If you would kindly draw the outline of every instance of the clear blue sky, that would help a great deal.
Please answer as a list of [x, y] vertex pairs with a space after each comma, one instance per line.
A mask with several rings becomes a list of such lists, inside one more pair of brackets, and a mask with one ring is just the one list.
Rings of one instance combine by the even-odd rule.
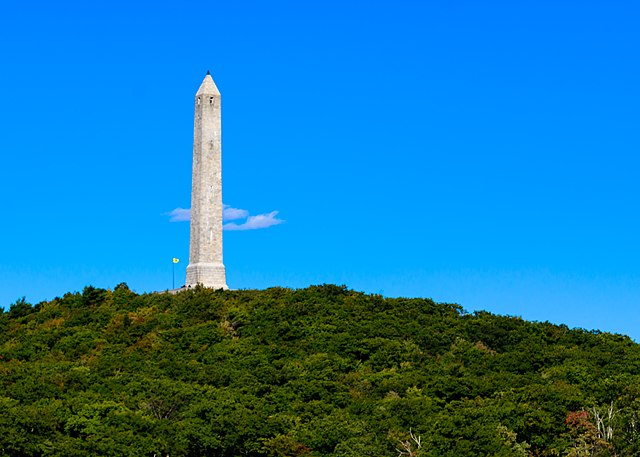
[[110, 288], [123, 281], [138, 293], [171, 288], [171, 258], [181, 258], [176, 270], [177, 285], [182, 284], [188, 260], [188, 222], [170, 222], [166, 212], [190, 206], [193, 96], [208, 69], [223, 95], [223, 202], [256, 215], [274, 212], [286, 223], [263, 229], [225, 232], [225, 263], [231, 288], [298, 287], [327, 282], [389, 296], [419, 296], [459, 303], [469, 311], [478, 309], [640, 337], [639, 153], [640, 149], [640, 7], [629, 1], [304, 1], [59, 2], [5, 0], [0, 8], [0, 190], [2, 194], [0, 304], [6, 306], [23, 296], [33, 303], [90, 285]]

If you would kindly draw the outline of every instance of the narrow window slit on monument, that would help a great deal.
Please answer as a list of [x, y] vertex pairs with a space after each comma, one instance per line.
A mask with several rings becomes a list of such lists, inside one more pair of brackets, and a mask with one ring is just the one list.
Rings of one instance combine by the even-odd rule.
[[214, 97], [210, 97], [210, 104], [213, 104]]

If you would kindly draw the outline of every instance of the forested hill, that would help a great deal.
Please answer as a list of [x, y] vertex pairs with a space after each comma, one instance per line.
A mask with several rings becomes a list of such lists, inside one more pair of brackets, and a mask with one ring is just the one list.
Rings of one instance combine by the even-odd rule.
[[124, 283], [111, 290], [92, 288], [32, 306], [21, 299], [0, 315], [0, 456], [351, 456], [394, 457], [399, 455], [426, 456], [640, 456], [640, 347], [625, 336], [579, 330], [482, 312], [469, 314], [457, 305], [439, 304], [427, 299], [394, 299], [360, 293], [329, 284], [298, 290], [276, 288], [260, 291], [214, 291], [203, 289], [172, 294], [135, 294]]

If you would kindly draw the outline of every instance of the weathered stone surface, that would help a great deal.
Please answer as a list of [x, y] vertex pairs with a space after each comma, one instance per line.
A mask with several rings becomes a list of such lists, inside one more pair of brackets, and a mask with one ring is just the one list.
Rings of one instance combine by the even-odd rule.
[[227, 289], [226, 276], [222, 253], [222, 212], [221, 139], [221, 96], [211, 76], [207, 73], [195, 97], [191, 217], [190, 228], [190, 261], [187, 268], [186, 287], [193, 287], [198, 284], [215, 289]]

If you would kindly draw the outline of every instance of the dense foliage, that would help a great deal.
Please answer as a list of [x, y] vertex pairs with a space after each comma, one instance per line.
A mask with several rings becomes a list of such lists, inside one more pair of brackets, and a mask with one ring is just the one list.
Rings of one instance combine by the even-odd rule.
[[175, 294], [135, 294], [123, 283], [112, 290], [92, 288], [33, 306], [21, 299], [0, 315], [0, 456], [358, 456], [589, 456], [640, 455], [637, 419], [640, 408], [640, 347], [624, 336], [579, 330], [482, 312], [468, 314], [457, 305], [438, 304], [426, 299], [394, 299], [359, 293], [328, 284], [299, 290], [276, 288], [260, 291], [216, 291], [200, 289]]

